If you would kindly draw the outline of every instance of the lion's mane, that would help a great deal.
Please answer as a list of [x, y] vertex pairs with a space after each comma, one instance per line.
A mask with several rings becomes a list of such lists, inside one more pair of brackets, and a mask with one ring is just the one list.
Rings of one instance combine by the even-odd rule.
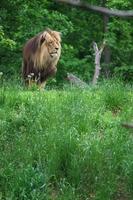
[[29, 40], [25, 45], [23, 49], [23, 54], [22, 73], [23, 77], [26, 82], [29, 76], [30, 76], [39, 83], [45, 82], [49, 77], [55, 75], [56, 71], [57, 71], [57, 67], [56, 67], [60, 57], [61, 51], [61, 39], [60, 34], [59, 32], [48, 29], [43, 32], [40, 33], [34, 37]]

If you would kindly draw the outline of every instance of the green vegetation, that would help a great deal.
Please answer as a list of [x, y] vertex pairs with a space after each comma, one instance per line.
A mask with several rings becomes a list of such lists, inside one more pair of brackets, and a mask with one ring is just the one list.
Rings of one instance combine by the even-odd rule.
[[125, 86], [120, 82], [109, 81], [98, 86], [83, 90], [67, 87], [63, 90], [47, 90], [44, 92], [27, 90], [18, 86], [2, 86], [0, 89], [0, 144], [1, 148], [0, 163], [0, 198], [3, 200], [7, 199], [14, 200], [57, 200], [95, 200], [106, 200], [133, 199], [133, 140], [131, 131], [122, 127], [121, 123], [127, 121], [131, 121], [133, 112], [132, 106], [133, 104], [133, 95], [131, 86]]
[[[90, 82], [92, 79], [94, 68], [94, 58], [92, 44], [94, 40], [99, 45], [105, 40], [106, 40], [111, 52], [111, 59], [108, 65], [110, 75], [114, 74], [123, 77], [124, 80], [129, 81], [133, 80], [133, 27], [133, 22], [132, 18], [126, 19], [114, 17], [110, 17], [109, 21], [106, 27], [103, 26], [105, 24], [103, 15], [89, 11], [90, 12], [77, 8], [77, 9], [70, 6], [57, 3], [53, 0], [31, 0], [33, 1], [25, 0], [1, 0], [0, 17], [0, 54], [1, 60], [0, 67], [0, 71], [6, 73], [8, 77], [17, 73], [20, 74], [20, 70], [22, 59], [22, 48], [25, 42], [36, 34], [42, 31], [47, 27], [62, 32], [62, 53], [60, 61], [58, 65], [58, 71], [56, 79], [56, 83], [59, 84], [63, 82], [67, 72], [72, 72], [84, 80]], [[103, 6], [112, 9], [129, 10], [133, 10], [133, 1], [129, 0], [109, 0], [111, 1], [103, 0], [84, 0], [92, 5]], [[107, 70], [107, 63], [103, 53], [103, 58], [101, 63], [103, 75], [106, 76]], [[109, 30], [107, 32], [103, 29]]]

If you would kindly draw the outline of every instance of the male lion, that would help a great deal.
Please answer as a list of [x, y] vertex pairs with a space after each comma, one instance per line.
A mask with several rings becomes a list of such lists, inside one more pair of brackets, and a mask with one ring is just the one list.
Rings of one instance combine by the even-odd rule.
[[56, 74], [57, 68], [56, 68], [61, 52], [61, 39], [60, 34], [59, 32], [48, 29], [38, 34], [34, 37], [29, 40], [25, 45], [23, 51], [23, 58], [22, 71], [22, 75], [25, 81], [25, 83], [29, 83], [29, 84], [33, 81], [37, 83], [40, 87], [44, 87], [45, 84], [47, 79], [52, 76]]

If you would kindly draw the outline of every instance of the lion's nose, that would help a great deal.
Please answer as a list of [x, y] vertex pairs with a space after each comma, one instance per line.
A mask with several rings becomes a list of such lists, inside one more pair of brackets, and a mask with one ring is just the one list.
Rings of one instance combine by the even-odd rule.
[[60, 49], [56, 47], [55, 49], [57, 50]]

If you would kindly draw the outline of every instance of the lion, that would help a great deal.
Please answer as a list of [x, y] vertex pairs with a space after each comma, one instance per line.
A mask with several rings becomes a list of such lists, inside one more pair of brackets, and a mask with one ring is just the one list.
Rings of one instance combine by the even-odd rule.
[[55, 31], [48, 29], [46, 29], [46, 30], [38, 34], [29, 40], [28, 40], [23, 49], [23, 55], [22, 72], [23, 80], [24, 78], [26, 84], [31, 85], [32, 82], [34, 82], [42, 88], [45, 86], [47, 79], [55, 75], [57, 71], [57, 64], [59, 60], [61, 53], [61, 36], [60, 32]]

